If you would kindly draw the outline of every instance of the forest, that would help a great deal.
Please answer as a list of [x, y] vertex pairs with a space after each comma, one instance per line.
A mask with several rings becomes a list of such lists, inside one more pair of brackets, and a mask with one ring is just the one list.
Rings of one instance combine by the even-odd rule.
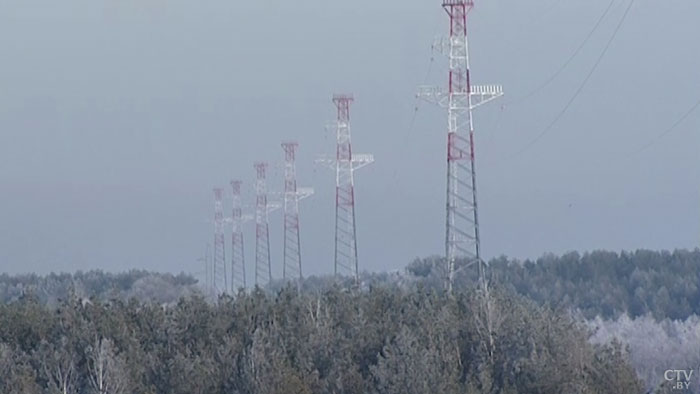
[[[170, 307], [141, 302], [65, 300], [53, 311], [28, 296], [0, 308], [0, 392], [7, 393], [290, 393], [563, 393], [639, 393], [642, 386], [619, 343], [596, 345], [587, 342], [587, 331], [572, 320], [526, 300], [497, 293], [490, 296], [488, 309], [478, 293], [463, 293], [453, 298], [431, 292], [403, 291], [378, 287], [362, 293], [335, 288], [318, 295], [300, 294], [290, 286], [273, 296], [259, 291], [209, 303], [199, 296], [184, 298]], [[486, 313], [493, 314], [492, 325], [486, 324]]]
[[[488, 295], [475, 291], [469, 269], [458, 277], [459, 291], [452, 297], [441, 291], [442, 261], [438, 258], [417, 259], [400, 272], [364, 273], [359, 289], [328, 277], [308, 277], [299, 287], [279, 282], [268, 289], [258, 289], [216, 299], [207, 298], [191, 276], [132, 271], [119, 274], [99, 272], [20, 276], [0, 275], [0, 393], [364, 393], [619, 393], [674, 392], [662, 375], [666, 369], [700, 369], [700, 326], [699, 309], [700, 251], [568, 253], [562, 256], [548, 255], [534, 261], [519, 261], [500, 258], [490, 261], [490, 289]], [[689, 381], [691, 392], [698, 392], [698, 382]]]

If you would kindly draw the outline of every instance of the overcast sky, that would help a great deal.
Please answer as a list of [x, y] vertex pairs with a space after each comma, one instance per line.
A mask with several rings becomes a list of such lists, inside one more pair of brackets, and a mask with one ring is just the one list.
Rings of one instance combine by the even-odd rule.
[[[431, 65], [431, 42], [447, 31], [447, 18], [438, 1], [360, 0], [245, 1], [125, 0], [0, 0], [0, 272], [148, 269], [173, 272], [202, 270], [195, 261], [213, 238], [212, 186], [227, 187], [231, 178], [243, 179], [252, 204], [253, 161], [265, 160], [274, 164], [268, 189], [282, 190], [280, 140], [299, 140], [299, 184], [316, 187], [316, 195], [301, 204], [303, 258], [307, 274], [332, 273], [334, 173], [312, 163], [317, 154], [333, 151], [334, 134], [324, 129], [335, 116], [330, 98], [334, 92], [351, 92], [357, 97], [351, 111], [354, 152], [375, 154], [376, 162], [356, 173], [357, 219], [361, 270], [401, 269], [414, 258], [444, 253], [446, 115], [442, 110], [414, 100], [417, 85], [446, 83], [446, 63], [437, 53]], [[476, 111], [477, 163], [483, 252], [488, 257], [503, 255], [521, 259], [565, 251], [694, 248], [700, 240], [700, 110], [641, 154], [631, 154], [663, 132], [698, 100], [700, 89], [700, 2], [694, 0], [636, 1], [614, 42], [576, 101], [550, 132], [517, 157], [512, 155], [530, 143], [561, 110], [594, 65], [629, 2], [616, 0], [607, 17], [578, 56], [549, 86], [526, 100], [520, 100], [559, 69], [592, 28], [610, 1], [540, 0], [536, 1], [480, 0], [470, 15], [472, 79], [475, 83], [502, 83], [507, 96]], [[281, 214], [271, 215], [273, 275], [281, 276]], [[254, 231], [250, 224], [246, 228], [249, 273], [253, 263]]]

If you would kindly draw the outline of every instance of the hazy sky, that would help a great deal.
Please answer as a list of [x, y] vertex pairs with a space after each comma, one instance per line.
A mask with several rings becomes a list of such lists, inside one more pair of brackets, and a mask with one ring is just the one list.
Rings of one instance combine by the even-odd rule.
[[[446, 82], [445, 62], [437, 53], [431, 67], [431, 42], [447, 30], [447, 18], [437, 1], [359, 0], [246, 1], [122, 0], [0, 0], [0, 272], [147, 269], [165, 271], [199, 271], [196, 261], [212, 237], [212, 187], [241, 177], [252, 204], [253, 161], [282, 162], [281, 140], [299, 140], [299, 183], [316, 187], [316, 196], [302, 202], [301, 223], [305, 272], [332, 273], [334, 178], [332, 171], [312, 164], [316, 154], [333, 151], [334, 134], [324, 129], [334, 118], [333, 92], [353, 92], [352, 127], [355, 153], [375, 153], [376, 163], [356, 173], [357, 216], [361, 270], [401, 269], [415, 257], [444, 253], [445, 112], [421, 102], [412, 128], [416, 85]], [[548, 87], [527, 100], [519, 100], [553, 74], [588, 33], [610, 1], [535, 0], [481, 0], [470, 15], [472, 78], [475, 83], [503, 83], [507, 96], [476, 112], [478, 185], [484, 254], [528, 258], [573, 250], [695, 247], [700, 240], [700, 110], [642, 154], [629, 155], [666, 129], [697, 101], [700, 90], [700, 2], [694, 0], [636, 1], [623, 27], [584, 90], [555, 127], [530, 149], [515, 157], [558, 113], [593, 66], [629, 2], [616, 0], [607, 18], [576, 59]], [[281, 214], [271, 215], [273, 274], [281, 275]], [[254, 233], [251, 224], [246, 229], [249, 273], [253, 265]], [[282, 190], [281, 167], [271, 170], [269, 190]]]

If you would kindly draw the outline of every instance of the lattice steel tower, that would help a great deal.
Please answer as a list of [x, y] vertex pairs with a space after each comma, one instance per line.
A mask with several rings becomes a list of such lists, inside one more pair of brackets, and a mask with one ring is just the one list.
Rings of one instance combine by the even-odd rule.
[[267, 163], [259, 162], [254, 165], [256, 172], [256, 249], [255, 272], [255, 286], [262, 286], [269, 284], [272, 280], [270, 250], [268, 222], [268, 201], [266, 185], [266, 175]]
[[224, 225], [223, 200], [223, 188], [214, 188], [214, 241], [213, 266], [213, 286], [215, 293], [220, 294], [228, 291], [225, 256]]
[[484, 263], [481, 259], [477, 194], [473, 118], [472, 113], [473, 109], [502, 95], [502, 88], [496, 85], [484, 86], [473, 86], [471, 82], [468, 43], [467, 16], [474, 4], [472, 0], [444, 0], [442, 6], [448, 14], [450, 22], [450, 34], [448, 40], [441, 40], [433, 46], [447, 56], [449, 63], [448, 92], [432, 87], [422, 87], [419, 91], [419, 97], [446, 107], [448, 112], [447, 159], [446, 237], [445, 242], [447, 270], [445, 285], [448, 292], [452, 292], [457, 260], [463, 260], [465, 264], [463, 268], [477, 263], [478, 267], [479, 284], [483, 290], [487, 287], [484, 272]]
[[283, 262], [283, 279], [302, 279], [301, 251], [299, 221], [299, 196], [297, 188], [296, 171], [296, 167], [295, 160], [298, 143], [294, 142], [285, 142], [281, 144], [285, 154], [284, 202], [284, 239]]
[[211, 252], [211, 244], [206, 242], [206, 247], [204, 256], [196, 260], [204, 264], [204, 273], [205, 277], [204, 282], [202, 286], [205, 295], [214, 298], [213, 277], [213, 268]]
[[241, 186], [242, 182], [238, 180], [232, 180], [230, 184], [232, 188], [232, 232], [231, 263], [231, 285], [232, 295], [242, 288], [246, 289], [246, 280], [244, 247], [242, 227], [243, 221], [241, 198]]
[[332, 100], [337, 109], [337, 121], [336, 128], [337, 132], [336, 155], [335, 159], [320, 159], [319, 161], [331, 165], [336, 171], [336, 210], [335, 233], [335, 276], [352, 276], [356, 283], [359, 281], [359, 273], [357, 247], [357, 239], [355, 215], [354, 171], [373, 162], [374, 158], [369, 154], [352, 154], [350, 123], [350, 105], [353, 100], [353, 96], [340, 94], [333, 96]]

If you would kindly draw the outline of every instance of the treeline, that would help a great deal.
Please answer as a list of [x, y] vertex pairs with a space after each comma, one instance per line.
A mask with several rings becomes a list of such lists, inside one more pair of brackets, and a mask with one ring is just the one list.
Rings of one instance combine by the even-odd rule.
[[[542, 305], [581, 311], [586, 318], [591, 319], [600, 316], [604, 318], [616, 318], [626, 314], [633, 318], [650, 314], [659, 321], [666, 318], [683, 320], [693, 315], [700, 315], [700, 249], [691, 251], [679, 250], [671, 252], [642, 250], [620, 253], [601, 251], [582, 254], [571, 252], [561, 256], [547, 255], [534, 261], [530, 260], [520, 261], [501, 258], [490, 260], [491, 283], [522, 295]], [[407, 273], [422, 283], [437, 286], [444, 275], [441, 269], [444, 264], [440, 258], [430, 258], [415, 261], [407, 267]], [[474, 286], [473, 270], [465, 270], [457, 277], [458, 285], [464, 288]]]
[[437, 292], [374, 287], [364, 291], [350, 291], [335, 287], [317, 295], [287, 288], [274, 295], [260, 291], [221, 298], [214, 304], [194, 295], [168, 306], [131, 300], [85, 301], [74, 297], [61, 301], [56, 309], [46, 307], [30, 294], [0, 306], [0, 392], [8, 394], [79, 393], [121, 394], [132, 393], [156, 394], [237, 393], [293, 394], [316, 393], [354, 394], [495, 393], [639, 393], [643, 389], [627, 360], [627, 353], [619, 344], [593, 345], [588, 342], [589, 331], [564, 314], [558, 314], [521, 298], [497, 291], [488, 298], [474, 293], [461, 293], [449, 298]]
[[181, 274], [177, 275], [157, 273], [140, 270], [134, 270], [122, 273], [112, 273], [96, 270], [85, 272], [79, 271], [73, 274], [64, 273], [58, 274], [53, 273], [45, 276], [31, 274], [11, 276], [7, 274], [0, 274], [0, 303], [6, 303], [15, 301], [29, 294], [43, 304], [50, 306], [57, 306], [61, 301], [71, 297], [96, 299], [101, 300], [119, 299], [126, 300], [133, 298], [148, 302], [169, 303], [176, 302], [182, 297], [197, 292], [197, 281], [189, 275]]
[[[639, 317], [632, 319], [625, 315], [615, 320], [605, 320], [597, 318], [586, 323], [593, 332], [590, 342], [604, 344], [617, 339], [628, 348], [630, 355], [630, 361], [640, 378], [645, 382], [648, 391], [663, 385], [671, 386], [675, 381], [666, 381], [664, 377], [664, 371], [671, 369], [678, 369], [700, 371], [700, 317], [694, 315], [685, 320], [672, 320], [666, 319], [659, 321], [650, 316]], [[700, 393], [700, 388], [695, 379], [691, 384], [692, 392]], [[674, 392], [671, 387], [667, 392]]]
[[[621, 253], [598, 251], [582, 254], [574, 252], [559, 256], [547, 255], [535, 260], [518, 261], [502, 257], [489, 261], [492, 285], [519, 294], [536, 302], [557, 309], [578, 310], [589, 320], [599, 316], [610, 320], [627, 314], [632, 318], [651, 315], [658, 320], [666, 319], [683, 320], [693, 315], [700, 315], [700, 249], [691, 251], [679, 250], [671, 252], [641, 250]], [[200, 287], [195, 279], [185, 274], [176, 275], [137, 271], [115, 274], [98, 271], [70, 274], [30, 275], [10, 276], [6, 274], [0, 275], [0, 302], [11, 302], [29, 293], [51, 307], [72, 294], [80, 298], [95, 298], [100, 300], [137, 298], [142, 301], [173, 303], [181, 297], [200, 291], [208, 292]], [[444, 281], [444, 258], [433, 257], [414, 261], [402, 272], [363, 273], [361, 282], [364, 289], [371, 285], [380, 285], [413, 290], [425, 288], [441, 291]], [[309, 292], [325, 291], [337, 282], [333, 277], [309, 277], [301, 285], [303, 290]], [[476, 270], [464, 269], [456, 276], [456, 287], [464, 290], [474, 288]], [[284, 282], [276, 282], [268, 289], [277, 292], [284, 286]]]

